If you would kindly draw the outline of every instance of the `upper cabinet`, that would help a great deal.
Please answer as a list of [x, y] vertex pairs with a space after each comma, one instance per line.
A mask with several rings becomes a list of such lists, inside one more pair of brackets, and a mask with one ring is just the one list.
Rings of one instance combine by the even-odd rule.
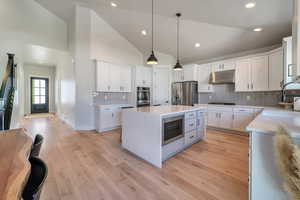
[[131, 75], [132, 71], [130, 66], [121, 66], [106, 62], [102, 61], [96, 61], [96, 90], [99, 92], [131, 92]]
[[136, 85], [139, 87], [151, 87], [152, 85], [152, 69], [151, 67], [137, 66], [136, 69]]
[[237, 60], [236, 64], [235, 79], [235, 91], [238, 92], [243, 92], [248, 91], [250, 90], [251, 78], [251, 68], [250, 59], [240, 59], [242, 60]]
[[184, 77], [184, 81], [197, 81], [197, 66], [199, 65], [193, 64], [189, 65], [187, 65], [183, 66]]
[[232, 70], [236, 68], [236, 62], [233, 60], [227, 60], [223, 61], [214, 63], [212, 63], [212, 71], [215, 72], [219, 71]]
[[212, 71], [212, 65], [210, 64], [205, 64], [203, 65], [199, 65], [197, 69], [198, 81], [198, 92], [213, 92], [213, 87], [210, 83], [209, 85], [209, 78]]
[[254, 57], [250, 59], [251, 61], [251, 90], [254, 91], [267, 91], [268, 89], [268, 56], [260, 56], [258, 57]]
[[284, 62], [283, 49], [280, 49], [273, 52], [269, 55], [269, 90], [275, 90], [273, 91], [280, 90], [281, 90], [281, 84], [283, 83], [284, 79]]

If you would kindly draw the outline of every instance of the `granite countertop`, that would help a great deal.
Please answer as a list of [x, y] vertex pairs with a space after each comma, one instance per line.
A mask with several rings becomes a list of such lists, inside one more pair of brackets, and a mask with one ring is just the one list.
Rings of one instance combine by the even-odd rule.
[[136, 107], [136, 105], [130, 104], [94, 104], [94, 106], [99, 107], [103, 107], [101, 106], [109, 107], [111, 106], [116, 107]]
[[290, 133], [293, 138], [300, 138], [300, 112], [295, 112], [291, 110], [286, 110], [278, 108], [270, 107], [265, 107], [262, 113], [261, 113], [247, 126], [247, 130], [251, 132], [270, 133], [274, 133], [278, 130], [279, 126], [283, 127]]
[[195, 104], [195, 106], [199, 106], [202, 107], [200, 106], [211, 107], [225, 107], [240, 108], [248, 108], [258, 109], [262, 109], [266, 108], [263, 106], [259, 106], [245, 105], [229, 105], [213, 104]]
[[[142, 112], [155, 114], [160, 115], [165, 115], [179, 113], [183, 113], [189, 111], [195, 111], [201, 109], [201, 107], [188, 106], [178, 105], [164, 105], [160, 106], [154, 106], [140, 107], [128, 109], [127, 110], [138, 112]], [[205, 108], [204, 106], [203, 108]]]

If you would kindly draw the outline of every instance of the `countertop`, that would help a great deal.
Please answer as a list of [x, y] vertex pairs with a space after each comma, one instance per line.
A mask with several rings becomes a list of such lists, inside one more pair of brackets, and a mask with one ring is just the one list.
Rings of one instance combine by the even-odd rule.
[[290, 110], [278, 109], [280, 108], [265, 107], [263, 111], [247, 126], [247, 130], [251, 132], [270, 133], [274, 133], [278, 130], [279, 126], [283, 127], [290, 133], [293, 138], [300, 138], [300, 112], [295, 112]]
[[136, 105], [130, 104], [94, 104], [94, 106], [99, 107], [122, 107], [120, 108], [125, 107], [136, 107]]
[[16, 130], [0, 131], [0, 193], [0, 200], [20, 200], [22, 192], [30, 172], [30, 164], [28, 158], [32, 143], [32, 139], [27, 135], [23, 129], [14, 129]]
[[141, 107], [131, 108], [127, 110], [138, 112], [150, 113], [160, 115], [165, 115], [178, 113], [182, 113], [190, 111], [195, 111], [201, 109], [201, 106], [192, 106], [174, 105], [164, 105], [160, 106], [155, 106]]

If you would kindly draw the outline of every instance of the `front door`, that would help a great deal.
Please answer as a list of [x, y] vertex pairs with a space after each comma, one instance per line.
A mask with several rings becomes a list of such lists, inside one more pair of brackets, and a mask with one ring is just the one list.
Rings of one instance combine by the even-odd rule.
[[31, 85], [31, 113], [48, 113], [49, 111], [49, 79], [47, 78], [45, 78], [31, 77], [31, 81], [30, 79]]

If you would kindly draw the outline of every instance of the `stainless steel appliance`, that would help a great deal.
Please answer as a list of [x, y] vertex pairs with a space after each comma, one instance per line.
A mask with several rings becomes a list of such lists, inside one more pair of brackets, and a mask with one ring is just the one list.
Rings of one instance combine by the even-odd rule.
[[162, 121], [162, 137], [163, 145], [170, 143], [180, 138], [184, 137], [184, 115], [177, 115], [179, 116], [175, 116], [168, 118], [164, 118]]
[[235, 82], [235, 70], [226, 70], [224, 71], [212, 72], [210, 76], [209, 83], [212, 84], [234, 84]]
[[137, 107], [148, 106], [150, 106], [150, 88], [148, 87], [137, 87]]
[[193, 105], [198, 103], [198, 82], [196, 81], [187, 81], [183, 82], [176, 82], [172, 84], [172, 105], [186, 105], [193, 106]]

